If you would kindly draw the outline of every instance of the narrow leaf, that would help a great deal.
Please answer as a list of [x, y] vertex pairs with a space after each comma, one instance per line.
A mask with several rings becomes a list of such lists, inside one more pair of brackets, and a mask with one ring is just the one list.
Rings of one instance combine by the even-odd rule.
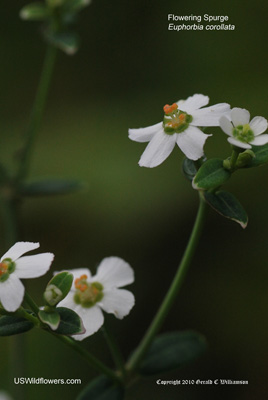
[[64, 4], [64, 9], [68, 10], [68, 12], [75, 13], [88, 6], [91, 2], [91, 0], [67, 0]]
[[32, 3], [25, 6], [21, 9], [20, 14], [21, 19], [26, 20], [42, 20], [46, 19], [49, 15], [49, 11], [45, 4], [40, 2], [34, 2], [36, 3]]
[[124, 400], [124, 390], [122, 386], [117, 385], [105, 376], [100, 376], [89, 383], [85, 388], [79, 395], [76, 400]]
[[144, 375], [152, 375], [172, 370], [184, 366], [184, 365], [192, 362], [204, 352], [207, 346], [206, 342], [203, 336], [198, 333], [191, 331], [186, 331], [182, 332], [176, 332], [166, 333], [156, 337], [140, 367], [140, 373]]
[[220, 214], [226, 218], [230, 219], [240, 224], [242, 228], [246, 228], [248, 222], [248, 218], [246, 212], [240, 203], [233, 194], [226, 191], [217, 191], [216, 193], [206, 192], [204, 194], [205, 199], [210, 206]]
[[77, 52], [79, 45], [79, 37], [76, 33], [70, 32], [64, 32], [54, 33], [49, 32], [45, 33], [45, 38], [53, 45], [63, 51], [68, 55], [73, 55]]
[[9, 336], [29, 331], [30, 330], [34, 327], [33, 323], [25, 319], [20, 317], [7, 316], [3, 316], [1, 317], [0, 318], [0, 336]]
[[55, 179], [47, 180], [43, 180], [32, 182], [26, 183], [20, 186], [19, 190], [21, 195], [26, 196], [42, 196], [61, 195], [68, 194], [80, 190], [83, 186], [82, 182], [75, 180]]
[[223, 167], [223, 160], [219, 159], [210, 159], [203, 164], [198, 171], [193, 181], [193, 185], [194, 189], [199, 189], [208, 190], [220, 186], [228, 180], [231, 176], [231, 172], [227, 170]]
[[55, 333], [66, 335], [70, 335], [79, 334], [85, 333], [85, 329], [83, 325], [82, 321], [78, 314], [73, 311], [73, 310], [63, 307], [58, 307], [56, 309], [60, 316], [60, 322], [59, 326], [57, 330], [55, 330]]

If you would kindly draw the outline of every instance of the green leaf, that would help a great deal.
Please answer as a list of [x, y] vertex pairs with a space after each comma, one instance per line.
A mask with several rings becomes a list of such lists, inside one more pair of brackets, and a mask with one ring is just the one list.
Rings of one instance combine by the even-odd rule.
[[54, 310], [50, 311], [46, 311], [45, 309], [39, 311], [38, 315], [41, 321], [46, 324], [53, 330], [55, 331], [59, 326], [60, 322], [60, 314], [56, 311]]
[[63, 5], [66, 1], [67, 0], [46, 0], [47, 3], [49, 7], [59, 7]]
[[69, 292], [71, 288], [73, 280], [73, 275], [67, 271], [63, 271], [55, 275], [49, 282], [44, 293], [44, 298], [47, 304], [51, 306], [54, 306], [64, 299]]
[[214, 188], [220, 186], [228, 180], [231, 176], [231, 172], [227, 170], [223, 167], [223, 160], [214, 158], [216, 159], [211, 159], [207, 161], [201, 166], [196, 175], [193, 181], [193, 187], [196, 189], [201, 189], [206, 190]]
[[22, 184], [19, 189], [20, 194], [24, 196], [44, 196], [59, 195], [68, 194], [80, 190], [83, 186], [83, 184], [76, 180], [54, 179], [48, 180], [43, 180]]
[[91, 0], [67, 0], [64, 4], [64, 9], [68, 10], [68, 12], [72, 13], [77, 12], [88, 6], [91, 2]]
[[57, 33], [45, 32], [45, 37], [50, 43], [64, 52], [68, 55], [73, 55], [77, 52], [79, 45], [79, 37], [76, 33], [72, 32], [61, 32]]
[[85, 333], [85, 329], [83, 325], [82, 321], [78, 314], [73, 311], [73, 310], [63, 307], [60, 307], [56, 308], [57, 311], [60, 315], [60, 322], [59, 326], [57, 330], [55, 330], [55, 333], [66, 335], [70, 335], [79, 334]]
[[187, 158], [185, 158], [183, 162], [182, 169], [185, 176], [188, 180], [192, 181], [195, 176], [197, 172], [197, 169], [194, 161]]
[[268, 162], [268, 144], [261, 146], [252, 146], [252, 149], [250, 149], [254, 152], [255, 156], [250, 163], [246, 166], [247, 168], [260, 166], [261, 165], [267, 162]]
[[0, 336], [9, 336], [17, 334], [26, 332], [30, 330], [34, 327], [33, 323], [25, 319], [20, 317], [7, 316], [4, 316], [0, 317]]
[[142, 363], [141, 364], [139, 372], [144, 375], [152, 375], [172, 370], [183, 366], [193, 361], [198, 357], [206, 350], [207, 344], [203, 336], [198, 333], [191, 331], [186, 331], [182, 332], [173, 332], [160, 335], [156, 337]]
[[246, 213], [244, 209], [240, 203], [234, 195], [226, 191], [218, 191], [214, 193], [209, 192], [205, 192], [204, 195], [205, 199], [210, 206], [220, 214], [225, 217], [234, 221], [240, 224], [242, 228], [246, 227], [248, 222], [248, 218]]
[[80, 394], [77, 398], [77, 400], [124, 400], [124, 390], [122, 386], [117, 385], [105, 376], [99, 376], [99, 377], [90, 382]]
[[25, 6], [21, 9], [20, 14], [21, 19], [26, 20], [45, 20], [49, 15], [49, 11], [45, 4], [40, 2], [35, 2]]

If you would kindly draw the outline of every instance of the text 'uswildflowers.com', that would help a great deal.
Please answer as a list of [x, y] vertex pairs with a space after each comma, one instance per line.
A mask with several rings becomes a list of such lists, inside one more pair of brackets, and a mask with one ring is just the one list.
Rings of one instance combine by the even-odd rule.
[[73, 379], [53, 378], [49, 378], [37, 377], [39, 378], [33, 377], [15, 377], [14, 379], [14, 383], [18, 385], [30, 384], [31, 385], [38, 385], [42, 384], [47, 385], [66, 385], [75, 385], [80, 384], [82, 383], [81, 379]]

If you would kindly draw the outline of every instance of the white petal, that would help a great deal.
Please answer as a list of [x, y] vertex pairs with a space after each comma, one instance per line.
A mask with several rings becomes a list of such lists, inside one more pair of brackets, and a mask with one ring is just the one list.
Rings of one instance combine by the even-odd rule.
[[252, 141], [249, 143], [255, 146], [261, 146], [267, 143], [268, 143], [268, 134], [264, 134], [260, 136], [258, 136]]
[[54, 254], [50, 253], [42, 253], [37, 255], [27, 256], [17, 259], [16, 263], [15, 273], [18, 277], [23, 279], [26, 278], [35, 278], [44, 275], [49, 269], [52, 262], [54, 258]]
[[250, 114], [248, 110], [240, 108], [233, 108], [231, 111], [231, 118], [233, 122], [234, 126], [244, 125], [249, 123], [250, 118]]
[[130, 265], [122, 259], [117, 257], [108, 257], [103, 259], [99, 266], [97, 270], [97, 274], [93, 277], [92, 277], [91, 281], [95, 281], [99, 282], [103, 285], [105, 289], [113, 288], [116, 287], [116, 288], [130, 284], [134, 282], [134, 272]]
[[114, 314], [117, 318], [121, 319], [127, 315], [128, 315], [130, 311], [134, 305], [135, 301], [134, 295], [130, 291], [122, 289], [113, 289], [104, 292], [104, 296], [102, 300], [98, 304], [102, 309], [108, 313]]
[[[83, 275], [87, 275], [89, 281], [91, 277], [91, 273], [89, 269], [83, 268], [76, 268], [78, 269], [66, 270], [66, 271], [72, 274], [73, 274], [74, 279], [73, 280], [72, 288], [76, 287], [75, 286], [75, 280]], [[58, 271], [54, 272], [54, 275], [60, 272], [63, 272], [61, 271]]]
[[191, 126], [189, 126], [185, 131], [179, 134], [177, 134], [177, 143], [180, 148], [187, 158], [194, 160], [196, 160], [202, 157], [204, 153], [203, 148], [204, 145], [207, 138], [212, 135], [207, 135], [205, 134], [199, 129], [195, 127]]
[[156, 134], [147, 146], [141, 157], [139, 161], [139, 165], [142, 166], [152, 168], [157, 166], [161, 164], [170, 154], [175, 146], [176, 134], [170, 135], [165, 134], [163, 130]]
[[233, 138], [234, 137], [228, 137], [228, 142], [237, 147], [246, 149], [250, 149], [252, 146], [249, 144], [245, 143]]
[[178, 108], [183, 111], [186, 111], [187, 113], [191, 114], [191, 112], [200, 108], [208, 104], [209, 102], [209, 97], [201, 94], [196, 94], [194, 95], [189, 97], [185, 100], [181, 100], [177, 102]]
[[77, 308], [81, 306], [77, 304], [74, 301], [74, 297], [75, 291], [71, 290], [63, 300], [58, 303], [58, 307], [65, 307], [70, 309], [76, 312], [77, 312]]
[[40, 245], [39, 243], [25, 242], [18, 242], [15, 244], [2, 256], [1, 261], [6, 258], [10, 258], [14, 261], [19, 258], [19, 257], [25, 253], [33, 250], [39, 247]]
[[156, 133], [160, 130], [162, 130], [163, 124], [162, 122], [156, 124], [155, 125], [144, 128], [134, 129], [129, 129], [129, 138], [134, 141], [139, 142], [147, 142], [151, 140]]
[[72, 335], [72, 336], [75, 340], [80, 341], [93, 334], [98, 331], [103, 324], [104, 322], [104, 317], [102, 312], [100, 308], [96, 305], [90, 308], [85, 308], [80, 306], [75, 310], [82, 320], [86, 331], [84, 334], [76, 335]]
[[0, 301], [2, 304], [5, 310], [12, 312], [16, 311], [20, 306], [23, 300], [24, 294], [24, 287], [20, 280], [12, 273], [5, 282], [0, 282]]
[[224, 115], [228, 117], [230, 114], [230, 105], [226, 103], [220, 103], [215, 105], [198, 110], [195, 111], [191, 114], [193, 118], [191, 125], [204, 127], [207, 126], [219, 126], [219, 119]]
[[222, 116], [219, 120], [220, 126], [221, 128], [227, 135], [232, 136], [233, 126], [231, 122], [226, 116]]
[[266, 131], [267, 127], [267, 120], [263, 117], [257, 116], [253, 118], [250, 123], [250, 126], [256, 136], [257, 136]]

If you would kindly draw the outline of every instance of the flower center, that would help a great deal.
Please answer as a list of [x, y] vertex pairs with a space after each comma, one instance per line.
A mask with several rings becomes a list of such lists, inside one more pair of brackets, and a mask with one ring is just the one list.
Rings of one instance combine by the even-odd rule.
[[74, 295], [74, 300], [76, 304], [80, 304], [82, 306], [86, 308], [89, 308], [93, 306], [103, 298], [103, 286], [98, 282], [89, 283], [87, 280], [87, 275], [82, 275], [81, 277], [76, 279], [75, 282], [75, 288], [77, 289]]
[[165, 114], [163, 121], [163, 125], [165, 133], [172, 135], [175, 133], [180, 133], [187, 129], [189, 125], [189, 123], [193, 120], [192, 116], [178, 109], [178, 105], [175, 103], [171, 104], [173, 105], [168, 105], [168, 104], [163, 107]]
[[254, 138], [254, 133], [251, 129], [249, 124], [244, 124], [246, 125], [239, 125], [233, 128], [233, 137], [244, 143], [246, 143], [251, 142]]
[[6, 281], [11, 273], [14, 272], [15, 268], [15, 263], [9, 258], [5, 259], [0, 263], [0, 282], [2, 282]]
[[52, 284], [48, 285], [44, 293], [44, 297], [48, 304], [52, 306], [56, 305], [62, 298], [63, 293], [62, 292], [56, 285]]

